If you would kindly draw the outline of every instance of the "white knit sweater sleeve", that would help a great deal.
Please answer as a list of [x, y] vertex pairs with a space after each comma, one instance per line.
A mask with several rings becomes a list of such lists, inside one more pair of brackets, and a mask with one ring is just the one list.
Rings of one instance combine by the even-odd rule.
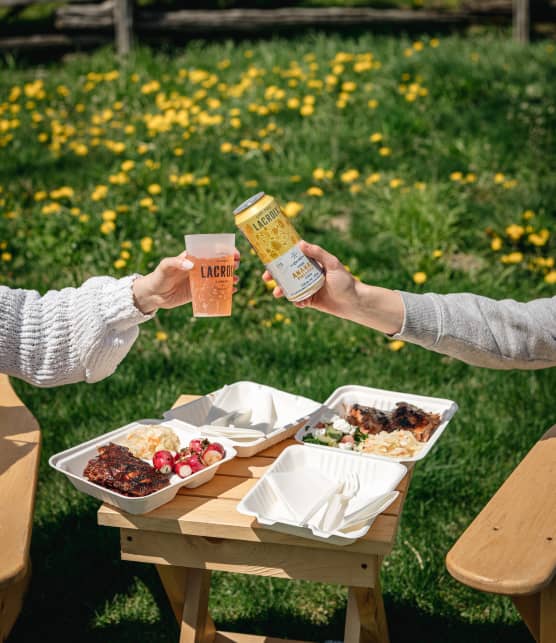
[[40, 387], [56, 386], [80, 381], [95, 382], [111, 375], [128, 352], [138, 335], [138, 324], [152, 318], [153, 315], [144, 315], [134, 306], [132, 288], [136, 275], [119, 279], [108, 277], [93, 277], [78, 288], [66, 288], [59, 291], [50, 291], [41, 297], [37, 291], [16, 289], [0, 286], [0, 372], [17, 377]]

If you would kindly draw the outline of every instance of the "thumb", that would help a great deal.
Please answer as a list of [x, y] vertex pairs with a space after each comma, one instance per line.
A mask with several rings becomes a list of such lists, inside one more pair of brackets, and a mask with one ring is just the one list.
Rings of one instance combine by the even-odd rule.
[[342, 264], [336, 257], [319, 246], [315, 244], [311, 244], [301, 239], [299, 246], [304, 254], [320, 263], [324, 268], [326, 270], [331, 270], [336, 269]]

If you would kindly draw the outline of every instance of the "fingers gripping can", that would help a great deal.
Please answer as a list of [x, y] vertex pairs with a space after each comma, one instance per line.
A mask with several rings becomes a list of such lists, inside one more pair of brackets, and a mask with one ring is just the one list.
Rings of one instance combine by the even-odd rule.
[[315, 261], [307, 257], [300, 249], [298, 245], [300, 238], [292, 224], [283, 212], [275, 198], [263, 192], [259, 192], [234, 209], [235, 222], [284, 293], [287, 299], [294, 302], [306, 299], [320, 289], [324, 282], [324, 273]]

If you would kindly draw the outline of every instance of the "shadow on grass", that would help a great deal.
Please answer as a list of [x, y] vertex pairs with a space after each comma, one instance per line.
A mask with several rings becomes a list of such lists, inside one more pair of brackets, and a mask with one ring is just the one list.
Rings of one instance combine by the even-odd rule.
[[[176, 622], [154, 568], [149, 565], [122, 562], [119, 558], [119, 530], [99, 527], [96, 523], [96, 504], [92, 504], [78, 514], [35, 528], [32, 548], [33, 576], [22, 614], [7, 643], [23, 643], [40, 637], [43, 643], [72, 643], [77, 640], [83, 643], [132, 643], [147, 641], [151, 643], [176, 643], [179, 636]], [[386, 596], [386, 608], [392, 643], [469, 643], [528, 643], [532, 640], [524, 625], [471, 625], [458, 620], [432, 616], [423, 613], [415, 606], [394, 601]], [[315, 625], [295, 615], [271, 607], [256, 618], [218, 621], [217, 629], [313, 641], [343, 640], [345, 609], [338, 609], [326, 625]], [[130, 597], [130, 590], [138, 581], [147, 588], [143, 606], [136, 604], [131, 611], [117, 610], [112, 624], [108, 608], [119, 596]], [[101, 623], [97, 620], [100, 614], [106, 615]]]

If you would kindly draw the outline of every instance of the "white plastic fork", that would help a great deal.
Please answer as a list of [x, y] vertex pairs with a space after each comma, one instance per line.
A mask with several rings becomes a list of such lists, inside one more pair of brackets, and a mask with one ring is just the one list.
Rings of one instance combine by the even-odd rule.
[[342, 522], [348, 505], [351, 499], [358, 493], [360, 484], [358, 475], [353, 472], [349, 472], [346, 477], [342, 488], [332, 497], [328, 506], [322, 518], [319, 530], [325, 532], [333, 532]]

